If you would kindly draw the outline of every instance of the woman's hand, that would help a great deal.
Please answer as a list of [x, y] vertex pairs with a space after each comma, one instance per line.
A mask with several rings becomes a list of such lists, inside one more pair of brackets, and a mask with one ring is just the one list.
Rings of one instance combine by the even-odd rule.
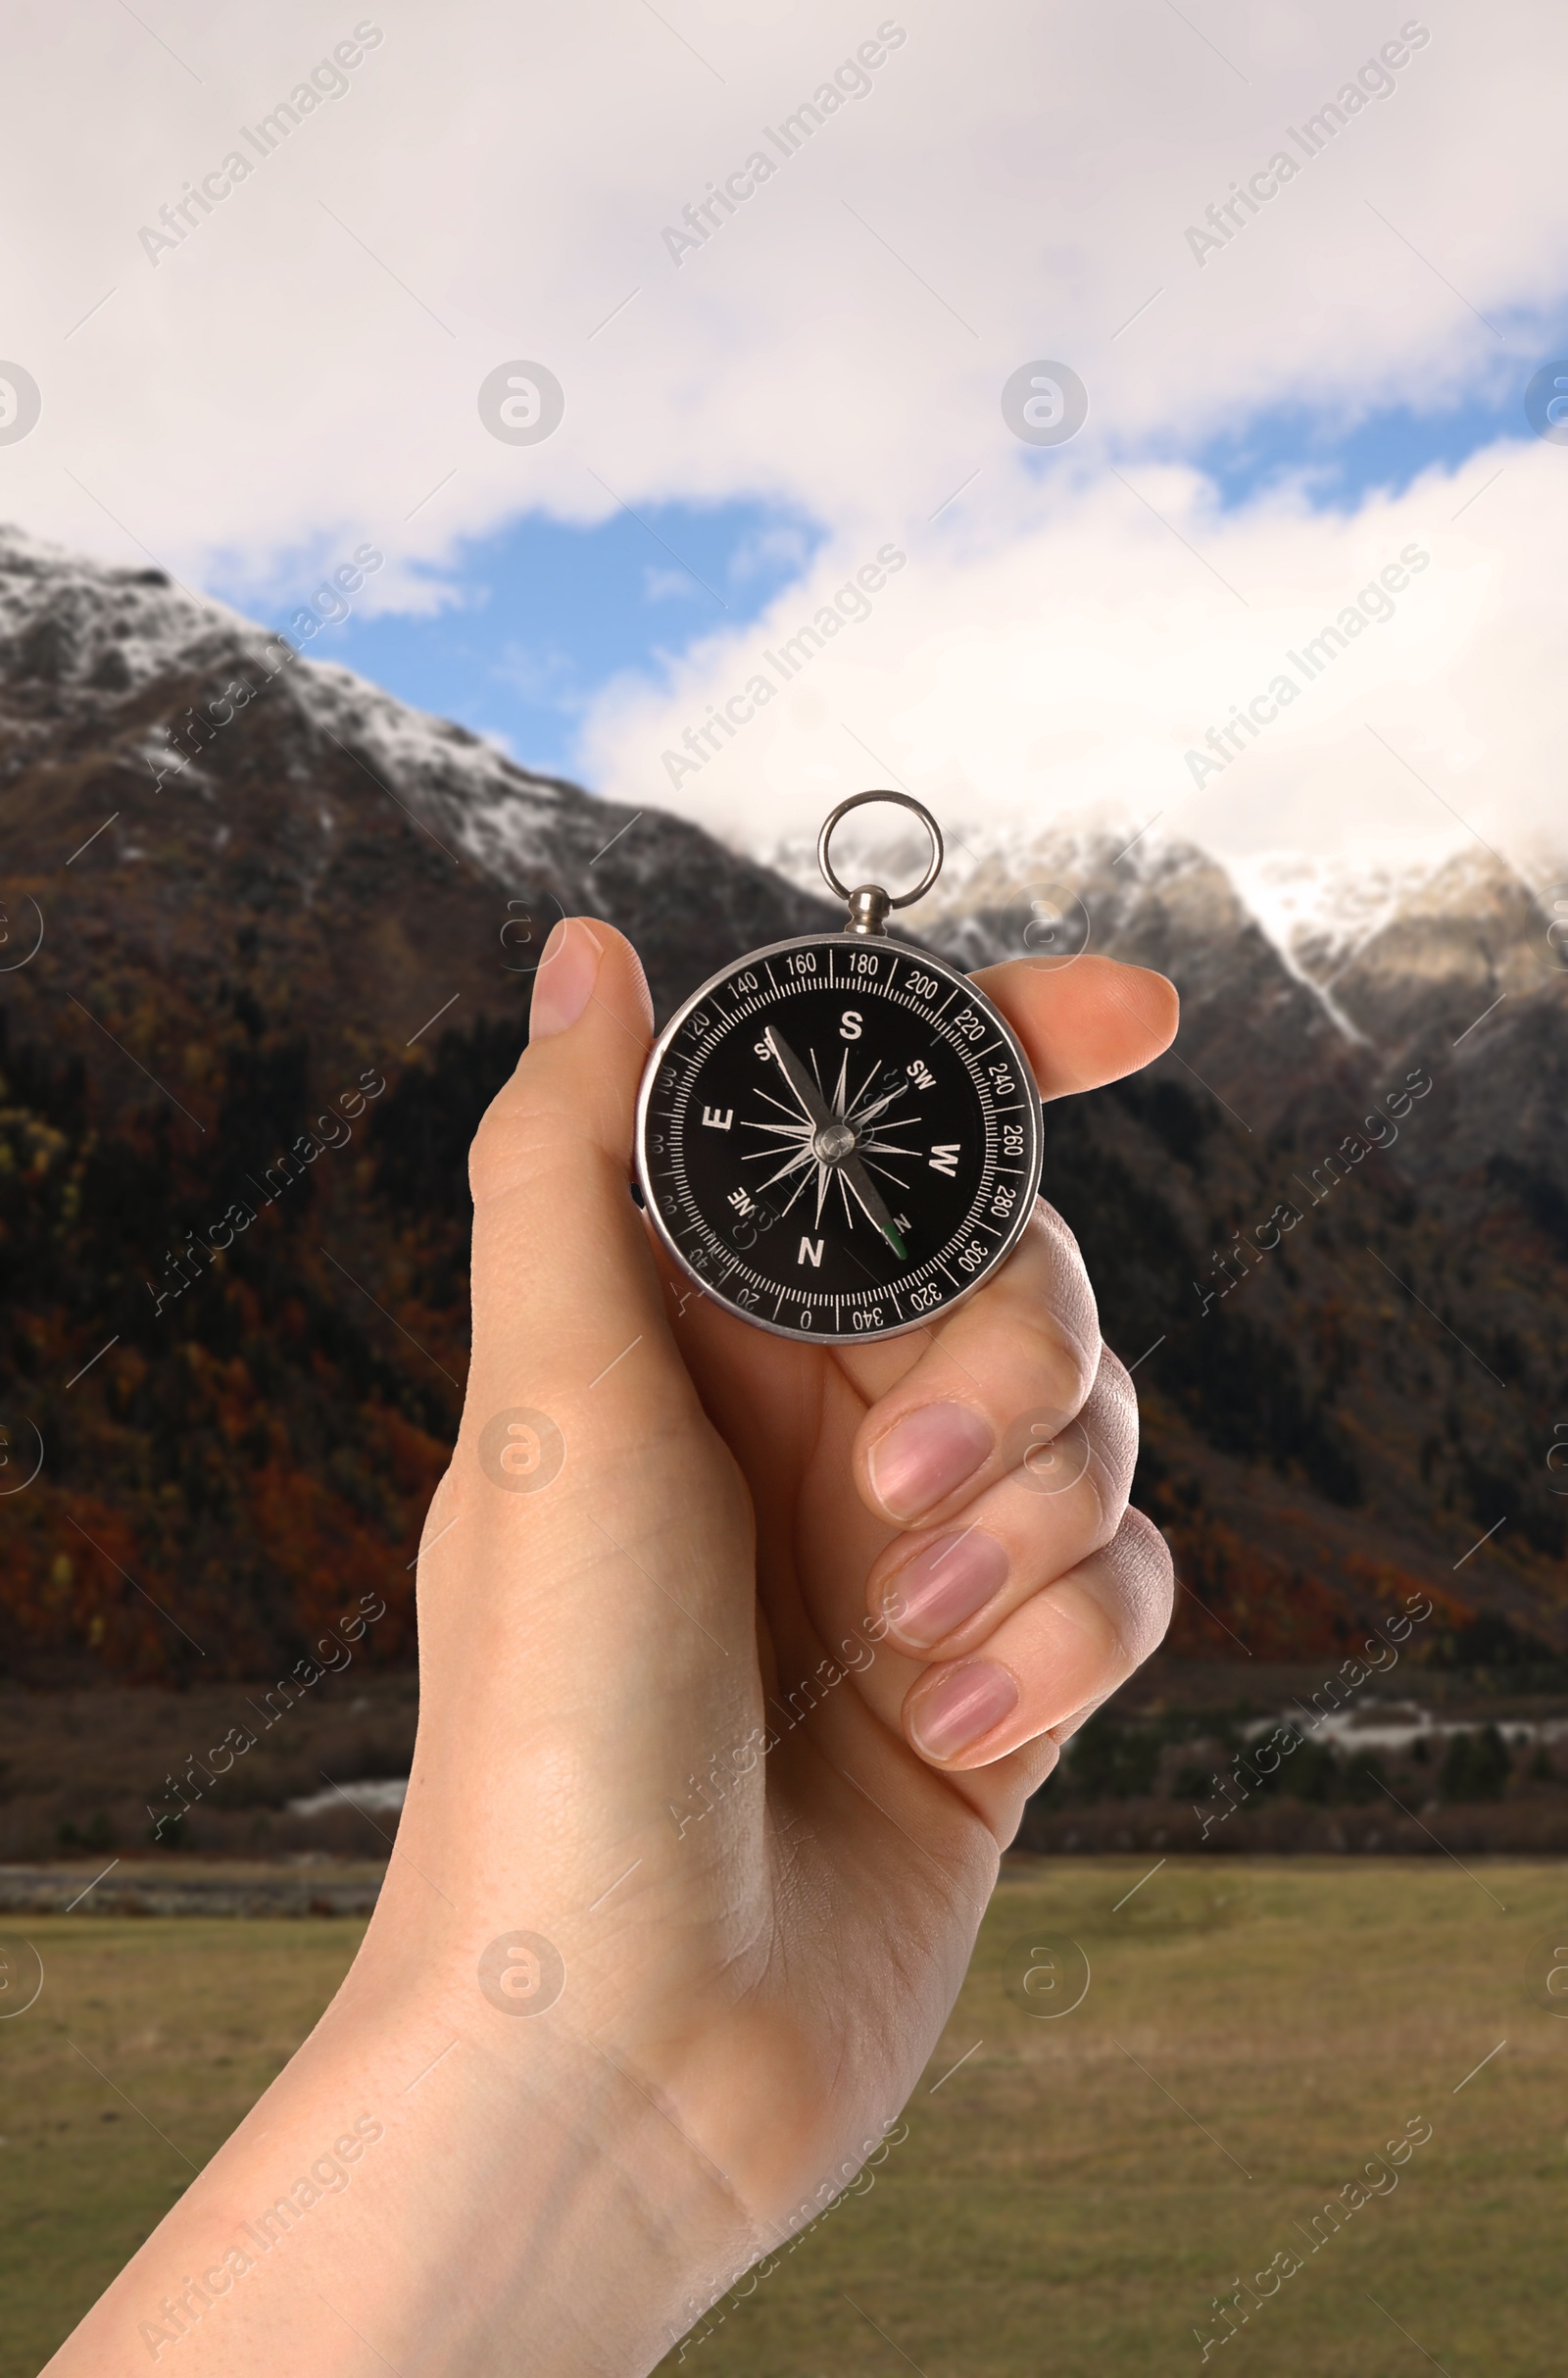
[[[422, 1724], [400, 1845], [465, 1907], [469, 1957], [510, 1923], [544, 1934], [564, 1957], [567, 1982], [550, 2019], [610, 2047], [718, 2168], [764, 2242], [787, 2230], [893, 2121], [922, 2068], [961, 1980], [1003, 1847], [1068, 1729], [1153, 1649], [1168, 1621], [1171, 1567], [1160, 1536], [1125, 1505], [1137, 1448], [1133, 1392], [1122, 1365], [1101, 1345], [1093, 1294], [1069, 1232], [1045, 1207], [1001, 1275], [932, 1330], [860, 1348], [808, 1347], [748, 1326], [662, 1267], [627, 1193], [635, 1102], [651, 1027], [641, 969], [618, 934], [578, 920], [565, 928], [537, 979], [531, 1047], [475, 1142], [474, 1348], [462, 1439], [430, 1514], [420, 1585]], [[1161, 977], [1089, 959], [1059, 972], [1009, 965], [981, 979], [1019, 1032], [1048, 1097], [1121, 1073], [1163, 1048], [1175, 1026], [1175, 997]], [[485, 1430], [514, 1407], [543, 1413], [559, 1432], [560, 1470], [534, 1492], [505, 1492], [480, 1456]]]
[[[420, 1721], [410, 1790], [385, 1889], [355, 1969], [316, 2035], [81, 2331], [155, 2258], [160, 2294], [305, 2144], [367, 2108], [387, 2130], [347, 2190], [287, 2240], [291, 2263], [240, 2274], [198, 2322], [223, 2358], [180, 2342], [180, 2367], [325, 2369], [369, 2367], [356, 2335], [403, 2370], [490, 2370], [526, 2330], [531, 2369], [641, 2371], [721, 2290], [845, 2185], [899, 2113], [944, 2026], [1006, 1842], [1064, 1736], [1154, 1648], [1168, 1621], [1172, 1571], [1161, 1538], [1126, 1503], [1137, 1442], [1132, 1385], [1100, 1339], [1093, 1294], [1070, 1233], [1044, 1206], [999, 1275], [930, 1330], [862, 1347], [803, 1346], [749, 1327], [664, 1268], [628, 1192], [634, 1107], [652, 1021], [638, 961], [613, 929], [576, 919], [556, 933], [535, 984], [531, 1044], [474, 1142], [473, 1352], [459, 1446], [429, 1512], [419, 1566]], [[1046, 1099], [1113, 1079], [1157, 1055], [1175, 1031], [1175, 993], [1158, 975], [1086, 957], [1059, 970], [1005, 965], [978, 978], [1021, 1037]], [[270, 2303], [281, 2328], [248, 2329]]]

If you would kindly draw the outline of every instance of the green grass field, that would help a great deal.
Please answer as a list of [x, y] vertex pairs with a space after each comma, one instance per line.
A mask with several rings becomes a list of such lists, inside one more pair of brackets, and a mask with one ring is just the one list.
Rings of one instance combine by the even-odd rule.
[[[1568, 1870], [1551, 1863], [1348, 1862], [1169, 1861], [1124, 1901], [1145, 1860], [1021, 1864], [1000, 1884], [963, 1993], [895, 2144], [863, 2195], [847, 2197], [739, 2302], [726, 2300], [665, 2368], [714, 2378], [1155, 2378], [1202, 2369], [1201, 2337], [1224, 2334], [1210, 2300], [1299, 2257], [1267, 2300], [1242, 2295], [1235, 2353], [1216, 2347], [1206, 2366], [1272, 2377], [1418, 2378], [1436, 2363], [1452, 2378], [1539, 2378], [1561, 2365], [1564, 2181], [1568, 2181], [1568, 2027], [1543, 1999], [1551, 1943], [1568, 1940]], [[335, 1985], [361, 1933], [355, 1921], [6, 1919], [0, 1931], [36, 1942], [47, 1977], [36, 2006], [0, 2026], [0, 2378], [28, 2378], [285, 2058]], [[1303, 2228], [1407, 2122], [1430, 2126], [1387, 2196], [1370, 2198], [1315, 2250]]]

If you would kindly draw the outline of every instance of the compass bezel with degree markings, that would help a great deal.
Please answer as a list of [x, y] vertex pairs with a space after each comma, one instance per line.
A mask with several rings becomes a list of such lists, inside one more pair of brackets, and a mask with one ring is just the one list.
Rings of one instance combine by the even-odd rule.
[[[855, 795], [826, 819], [817, 848], [823, 874], [851, 911], [845, 928], [785, 939], [749, 953], [709, 978], [673, 1016], [652, 1049], [639, 1095], [635, 1151], [640, 1197], [665, 1251], [694, 1285], [756, 1326], [804, 1343], [862, 1343], [930, 1326], [996, 1274], [1027, 1226], [1040, 1183], [1043, 1144], [1040, 1095], [1024, 1052], [1004, 1017], [968, 977], [917, 946], [888, 937], [885, 917], [928, 891], [942, 866], [941, 832], [927, 811], [903, 793]], [[930, 836], [933, 861], [919, 885], [896, 898], [876, 884], [847, 890], [831, 869], [828, 839], [845, 813], [873, 800], [912, 810]]]

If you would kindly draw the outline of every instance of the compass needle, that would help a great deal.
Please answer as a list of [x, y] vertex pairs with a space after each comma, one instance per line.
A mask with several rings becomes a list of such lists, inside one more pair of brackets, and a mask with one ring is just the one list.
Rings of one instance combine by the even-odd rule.
[[848, 1211], [848, 1188], [854, 1187], [856, 1196], [868, 1217], [881, 1232], [901, 1260], [906, 1259], [908, 1251], [884, 1204], [859, 1165], [846, 1164], [841, 1173], [841, 1182], [846, 1184], [846, 1207]]

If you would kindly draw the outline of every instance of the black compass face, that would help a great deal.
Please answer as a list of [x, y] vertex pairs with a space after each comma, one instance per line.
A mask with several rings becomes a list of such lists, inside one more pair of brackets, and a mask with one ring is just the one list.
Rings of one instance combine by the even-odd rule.
[[805, 1338], [850, 1339], [891, 1334], [922, 1324], [977, 1285], [1010, 1250], [1032, 1210], [1042, 1153], [1038, 1092], [1014, 1038], [996, 1011], [961, 974], [891, 941], [846, 935], [788, 942], [754, 954], [704, 987], [671, 1021], [655, 1052], [643, 1089], [638, 1149], [640, 1183], [657, 1227], [684, 1268], [710, 1293], [764, 1327]]

